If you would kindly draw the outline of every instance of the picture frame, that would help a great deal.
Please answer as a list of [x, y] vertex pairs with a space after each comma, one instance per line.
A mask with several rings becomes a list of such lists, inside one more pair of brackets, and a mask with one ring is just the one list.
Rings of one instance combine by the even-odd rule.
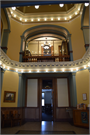
[[83, 93], [83, 100], [87, 100], [87, 94], [85, 93]]
[[4, 102], [12, 102], [10, 103], [15, 102], [16, 96], [16, 92], [10, 91], [4, 91]]

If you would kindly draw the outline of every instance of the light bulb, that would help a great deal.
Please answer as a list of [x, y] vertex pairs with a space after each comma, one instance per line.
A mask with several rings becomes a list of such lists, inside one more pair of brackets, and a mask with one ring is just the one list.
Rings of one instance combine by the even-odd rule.
[[22, 19], [23, 18], [20, 18], [20, 22]]
[[46, 21], [48, 19], [45, 18], [44, 20]]
[[90, 3], [85, 3], [86, 8], [89, 4]]
[[53, 18], [50, 19], [53, 20]]
[[30, 20], [33, 21], [33, 19]]
[[65, 5], [63, 4], [59, 4], [60, 7], [63, 7]]
[[35, 5], [35, 8], [38, 9], [39, 7], [39, 5]]
[[27, 22], [27, 19], [25, 19], [25, 22]]
[[60, 20], [60, 18], [57, 19]]
[[28, 71], [31, 72], [31, 70]]
[[64, 72], [64, 68], [62, 71]]
[[13, 14], [12, 10], [11, 13], [12, 14]]
[[77, 12], [75, 12], [75, 15], [77, 15]]
[[16, 15], [13, 16], [16, 17]]
[[12, 10], [15, 10], [16, 8], [17, 7], [12, 7]]
[[56, 72], [55, 68], [54, 71], [55, 72]]
[[40, 21], [40, 19], [37, 20]]

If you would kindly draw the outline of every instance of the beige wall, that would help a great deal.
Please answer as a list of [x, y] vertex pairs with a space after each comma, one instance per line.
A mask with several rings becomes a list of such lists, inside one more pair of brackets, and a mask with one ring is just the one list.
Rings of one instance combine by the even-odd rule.
[[[18, 93], [18, 92], [19, 78], [18, 73], [13, 72], [9, 71], [5, 71], [4, 74], [2, 88], [1, 101], [1, 107], [17, 107]], [[4, 91], [11, 91], [16, 92], [16, 99], [14, 103], [12, 103], [4, 102]]]
[[[77, 96], [77, 104], [83, 103], [87, 104], [88, 107], [89, 101], [89, 97], [90, 99], [89, 94], [89, 71], [87, 70], [82, 70], [84, 71], [80, 71], [76, 73], [76, 82]], [[83, 101], [83, 99], [82, 94], [85, 93], [87, 94], [87, 100]]]
[[[55, 24], [54, 22], [54, 25], [58, 25], [66, 28], [70, 33], [71, 35], [72, 33], [71, 37], [72, 47], [73, 52], [73, 56], [74, 60], [76, 60], [82, 58], [85, 52], [84, 42], [83, 33], [81, 29], [81, 15], [78, 16], [78, 17], [69, 22], [63, 23], [60, 22], [60, 24]], [[31, 27], [36, 26], [34, 25], [30, 25], [32, 24], [28, 25], [29, 24], [24, 25], [21, 24], [11, 18], [10, 19], [11, 29], [11, 33], [9, 34], [8, 47], [7, 54], [10, 58], [14, 60], [19, 61], [19, 55], [21, 43], [21, 37], [20, 37], [26, 29], [30, 28]], [[42, 22], [41, 26], [43, 24]], [[39, 25], [41, 24], [36, 24]]]

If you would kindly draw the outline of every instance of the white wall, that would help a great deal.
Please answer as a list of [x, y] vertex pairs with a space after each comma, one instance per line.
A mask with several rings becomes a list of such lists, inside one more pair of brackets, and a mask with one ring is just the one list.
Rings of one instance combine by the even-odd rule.
[[69, 105], [68, 92], [68, 86], [67, 79], [65, 78], [63, 79], [57, 79], [57, 88], [58, 102], [58, 107], [68, 107]]
[[37, 107], [37, 103], [38, 99], [37, 100], [38, 92], [38, 79], [28, 79], [27, 84], [27, 107]]

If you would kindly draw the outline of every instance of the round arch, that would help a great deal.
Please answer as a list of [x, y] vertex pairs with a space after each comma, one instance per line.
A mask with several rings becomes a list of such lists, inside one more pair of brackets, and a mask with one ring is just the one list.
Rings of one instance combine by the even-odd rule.
[[[45, 33], [49, 34], [53, 34], [54, 36], [57, 35], [57, 37], [60, 37], [58, 38], [62, 37], [62, 39], [66, 39], [69, 40], [69, 51], [71, 52], [70, 57], [71, 60], [73, 60], [72, 49], [71, 39], [71, 35], [67, 29], [61, 26], [46, 24], [48, 25], [41, 25], [35, 26], [31, 28], [29, 28], [23, 32], [23, 34], [21, 36], [21, 45], [20, 52], [24, 51], [25, 47], [25, 44], [27, 40], [31, 38], [32, 39], [33, 39], [37, 36], [43, 34], [47, 34]], [[20, 54], [20, 58], [19, 61], [22, 61], [22, 58]]]
[[90, 6], [86, 7], [84, 5], [81, 19], [81, 28], [83, 32], [84, 39], [86, 51], [88, 48], [90, 43], [89, 40], [89, 7]]
[[1, 18], [3, 27], [2, 31], [1, 42], [1, 47], [4, 51], [6, 54], [7, 48], [8, 38], [10, 31], [10, 23], [8, 15], [6, 9], [1, 9]]

